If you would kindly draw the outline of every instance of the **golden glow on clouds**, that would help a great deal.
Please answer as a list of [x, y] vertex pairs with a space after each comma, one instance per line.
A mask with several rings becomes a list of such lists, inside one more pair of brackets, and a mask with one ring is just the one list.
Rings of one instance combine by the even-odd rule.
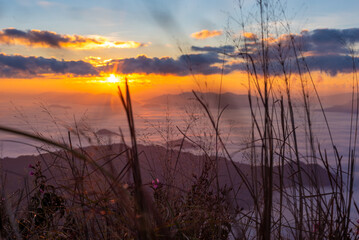
[[219, 36], [223, 34], [223, 31], [221, 30], [209, 30], [203, 29], [205, 30], [202, 30], [198, 32], [192, 33], [191, 36], [192, 38], [199, 39], [204, 39], [211, 38], [217, 36]]
[[101, 57], [87, 56], [89, 57], [85, 57], [84, 61], [87, 62], [96, 67], [106, 66], [111, 60], [112, 62], [112, 59], [104, 59], [103, 61]]
[[95, 49], [112, 48], [137, 48], [149, 45], [151, 43], [142, 43], [134, 41], [111, 41], [105, 37], [99, 36], [93, 37], [89, 37], [77, 35], [67, 35], [59, 34], [55, 32], [51, 31], [33, 30], [23, 31], [12, 28], [0, 30], [0, 43], [6, 44], [17, 45], [22, 45], [35, 47], [58, 48], [67, 48], [83, 50]]
[[257, 39], [257, 35], [251, 32], [244, 32], [243, 35], [243, 37], [248, 39], [253, 40]]
[[86, 49], [107, 48], [138, 48], [142, 46], [148, 46], [148, 44], [143, 44], [138, 42], [132, 41], [115, 41], [113, 42], [109, 41], [105, 38], [101, 38], [97, 39], [90, 39], [84, 42], [77, 43], [79, 42], [74, 41], [70, 43], [63, 44], [60, 46], [65, 47], [81, 49]]

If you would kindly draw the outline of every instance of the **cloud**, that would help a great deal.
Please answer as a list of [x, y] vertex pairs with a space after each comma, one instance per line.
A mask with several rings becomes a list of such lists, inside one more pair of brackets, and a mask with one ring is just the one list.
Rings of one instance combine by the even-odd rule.
[[[269, 70], [271, 74], [279, 75], [283, 73], [281, 65], [279, 61], [281, 55], [285, 60], [286, 72], [298, 72], [298, 67], [295, 60], [295, 55], [299, 56], [299, 61], [301, 70], [304, 74], [307, 70], [324, 72], [332, 76], [335, 76], [340, 73], [351, 73], [353, 70], [353, 64], [359, 66], [359, 57], [352, 58], [350, 54], [350, 47], [355, 47], [359, 42], [359, 28], [350, 28], [348, 29], [316, 29], [311, 31], [305, 30], [298, 34], [285, 34], [278, 37], [279, 38], [270, 37], [266, 40], [269, 48], [268, 50]], [[246, 48], [235, 49], [230, 46], [214, 47], [192, 47], [192, 51], [199, 51], [211, 53], [215, 52], [220, 53], [224, 51], [229, 55], [233, 55], [233, 60], [237, 59], [240, 61], [232, 61], [228, 58], [224, 60], [223, 73], [230, 73], [236, 71], [244, 71], [248, 68], [245, 63], [239, 60], [240, 52], [244, 51], [249, 53], [254, 61], [257, 73], [261, 74], [261, 62], [262, 56], [260, 51], [261, 45], [257, 35], [253, 33], [246, 32], [242, 35], [246, 41]], [[293, 47], [292, 40], [294, 40], [295, 50]], [[253, 70], [251, 65], [249, 65], [250, 70]], [[206, 72], [202, 68], [201, 72]], [[220, 58], [220, 54], [216, 56]], [[303, 55], [304, 59], [301, 58]]]
[[315, 70], [328, 73], [328, 74], [332, 76], [336, 76], [339, 73], [349, 73], [353, 72], [353, 61], [358, 67], [359, 62], [359, 58], [353, 58], [349, 56], [333, 55], [329, 55], [327, 56], [310, 56], [305, 58], [306, 61], [309, 67], [312, 71]]
[[55, 32], [50, 31], [32, 30], [24, 31], [12, 28], [7, 28], [0, 31], [0, 44], [22, 45], [38, 47], [59, 48], [86, 49], [109, 48], [136, 48], [149, 45], [133, 41], [109, 41], [108, 39], [101, 37], [94, 38], [77, 35], [65, 35], [59, 34]]
[[[340, 73], [349, 73], [353, 71], [353, 63], [358, 64], [358, 58], [352, 58], [350, 55], [350, 48], [359, 42], [359, 28], [350, 28], [348, 29], [316, 29], [311, 31], [305, 30], [299, 34], [293, 35], [297, 48], [301, 51], [310, 70], [315, 71], [321, 71], [334, 76]], [[286, 41], [290, 41], [289, 35], [281, 37]], [[289, 53], [288, 56], [293, 59], [294, 53]]]
[[[299, 34], [284, 34], [276, 38], [272, 36], [266, 39], [265, 40], [269, 46], [270, 50], [276, 50], [278, 48], [278, 44], [281, 44], [282, 48], [292, 48], [292, 39], [294, 39], [295, 45], [297, 50], [308, 55], [327, 55], [344, 54], [348, 54], [349, 52], [348, 46], [352, 46], [359, 42], [359, 28], [351, 28], [349, 29], [317, 29], [310, 31], [304, 30]], [[258, 41], [258, 36], [253, 33], [247, 32], [242, 35], [247, 40], [246, 45], [247, 49], [251, 52], [256, 51], [260, 46], [262, 42]]]
[[244, 32], [243, 35], [243, 37], [249, 40], [254, 40], [258, 39], [258, 36], [256, 34], [249, 32]]
[[[313, 71], [318, 71], [323, 72], [331, 76], [335, 76], [340, 73], [351, 73], [353, 70], [353, 61], [357, 66], [359, 63], [359, 58], [353, 58], [349, 56], [340, 56], [330, 55], [328, 56], [308, 56], [304, 58], [305, 62], [300, 57], [299, 61], [299, 65], [302, 73], [308, 72], [308, 70]], [[227, 74], [236, 71], [249, 71], [253, 72], [253, 67], [250, 63], [248, 66], [242, 62], [237, 63], [229, 63], [224, 66], [224, 73]], [[268, 72], [273, 75], [279, 76], [283, 74], [282, 65], [277, 61], [273, 60], [269, 62], [268, 68]], [[287, 73], [298, 73], [298, 67], [296, 62], [292, 59], [286, 63], [285, 67]], [[261, 63], [257, 61], [254, 65], [256, 69], [257, 74], [263, 74]]]
[[359, 42], [359, 28], [352, 28], [348, 29], [317, 29], [310, 31], [302, 31], [301, 34], [296, 36], [296, 41], [299, 41], [302, 45], [302, 51], [309, 52], [309, 51], [315, 54], [347, 54], [349, 53], [348, 49], [348, 45], [354, 44]]
[[192, 46], [191, 49], [193, 51], [209, 52], [226, 53], [233, 53], [235, 51], [235, 47], [231, 45], [227, 45], [219, 47], [214, 47], [208, 46], [202, 47]]
[[223, 34], [223, 31], [219, 30], [209, 30], [203, 29], [205, 30], [202, 30], [198, 32], [192, 33], [191, 36], [192, 38], [199, 39], [204, 39], [211, 38], [217, 36], [219, 36]]
[[26, 57], [18, 55], [12, 55], [0, 54], [0, 77], [13, 78], [26, 78], [38, 76], [42, 74], [54, 73], [59, 74], [89, 75], [97, 75], [98, 73], [96, 69], [90, 64], [83, 61], [60, 61], [53, 58], [33, 57]]
[[201, 54], [191, 54], [181, 55], [179, 58], [175, 59], [169, 57], [157, 58], [150, 58], [144, 55], [137, 56], [136, 58], [129, 58], [113, 60], [109, 62], [107, 66], [102, 68], [103, 71], [107, 72], [115, 70], [117, 73], [124, 74], [138, 73], [143, 74], [158, 74], [165, 75], [169, 74], [173, 75], [184, 76], [192, 74], [202, 74], [206, 75], [213, 74], [221, 72], [221, 68], [214, 65], [217, 63], [222, 63], [223, 60], [219, 58], [218, 53], [203, 53]]

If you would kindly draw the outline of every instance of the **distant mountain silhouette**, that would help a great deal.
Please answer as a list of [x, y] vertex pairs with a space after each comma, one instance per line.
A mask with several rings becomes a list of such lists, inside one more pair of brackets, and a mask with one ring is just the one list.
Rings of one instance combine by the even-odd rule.
[[324, 107], [325, 108], [329, 108], [338, 105], [342, 105], [347, 103], [351, 101], [352, 97], [352, 93], [341, 93], [337, 94], [323, 96], [320, 96], [320, 98]]
[[63, 105], [57, 104], [52, 104], [47, 107], [52, 108], [54, 108], [66, 110], [71, 109], [71, 108], [72, 107]]
[[359, 100], [355, 99], [353, 103], [351, 100], [344, 103], [345, 104], [340, 104], [336, 105], [326, 108], [325, 107], [325, 111], [330, 112], [334, 112], [351, 113], [353, 111], [355, 114], [357, 111], [357, 106], [356, 108], [357, 102]]
[[[37, 101], [35, 102], [45, 103], [45, 106], [49, 106], [53, 107], [60, 106], [68, 106], [73, 108], [73, 104], [79, 105], [104, 106], [108, 107], [114, 106], [118, 107], [122, 106], [120, 98], [116, 95], [108, 94], [104, 93], [102, 94], [80, 93], [55, 92], [46, 92], [34, 94], [24, 94], [16, 93], [12, 94], [0, 92], [0, 95], [4, 96], [3, 100], [18, 102], [22, 100], [23, 101], [32, 102]], [[140, 105], [136, 100], [132, 100], [132, 105]]]
[[176, 149], [176, 150], [182, 147], [182, 149], [192, 149], [197, 147], [198, 146], [191, 142], [190, 142], [187, 140], [182, 139], [178, 139], [176, 140], [172, 140], [167, 142], [167, 144], [171, 147]]
[[96, 135], [103, 136], [119, 136], [119, 134], [115, 132], [111, 131], [107, 129], [101, 129], [97, 131], [96, 130]]

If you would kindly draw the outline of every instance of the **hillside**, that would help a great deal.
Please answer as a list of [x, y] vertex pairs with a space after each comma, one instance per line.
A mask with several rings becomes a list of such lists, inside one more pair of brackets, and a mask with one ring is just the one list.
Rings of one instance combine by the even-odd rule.
[[[249, 184], [260, 183], [254, 176], [261, 174], [261, 168], [242, 163], [233, 163], [224, 158], [218, 158], [216, 163], [213, 157], [209, 158], [203, 155], [199, 156], [186, 152], [180, 152], [155, 145], [148, 146], [140, 145], [138, 146], [143, 184], [150, 187], [152, 180], [158, 178], [161, 183], [171, 185], [176, 189], [189, 190], [196, 180], [203, 172], [205, 168], [205, 164], [214, 166], [218, 162], [218, 171], [219, 187], [227, 186], [237, 190], [237, 196], [227, 196], [232, 200], [237, 199], [233, 203], [237, 203], [242, 207], [246, 207], [250, 205], [250, 195], [237, 171], [241, 171], [248, 180]], [[1, 159], [5, 181], [5, 190], [9, 193], [23, 188], [24, 184], [32, 181], [33, 176], [29, 175], [30, 170], [27, 165], [31, 164], [33, 165], [38, 161], [42, 162], [42, 167], [46, 176], [50, 179], [57, 179], [51, 181], [56, 185], [64, 186], [69, 189], [73, 188], [78, 177], [75, 173], [74, 169], [80, 169], [84, 166], [82, 161], [75, 158], [74, 162], [65, 159], [73, 158], [64, 152], [56, 152], [43, 154], [36, 156], [22, 156], [15, 158], [7, 158]], [[127, 165], [126, 150], [125, 145], [121, 144], [112, 144], [114, 145], [92, 146], [77, 150], [83, 152], [109, 173], [119, 177], [119, 181], [131, 184], [132, 180], [132, 175]], [[311, 180], [312, 176], [316, 176], [318, 180], [318, 184], [328, 185], [329, 183], [326, 170], [318, 165], [302, 164], [302, 169], [305, 173], [303, 177], [303, 182], [306, 186], [312, 184]], [[107, 185], [105, 180], [101, 174], [99, 174], [99, 169], [94, 168], [91, 164], [87, 164], [86, 168], [88, 172], [84, 178], [88, 185], [87, 187], [93, 191], [104, 191]], [[284, 168], [284, 186], [287, 187], [291, 185], [290, 177], [297, 167], [293, 165], [286, 165]], [[274, 181], [275, 189], [278, 188], [280, 180], [278, 176], [278, 167], [274, 167]], [[212, 175], [216, 173], [212, 169], [208, 174]], [[96, 185], [92, 184], [96, 181]]]

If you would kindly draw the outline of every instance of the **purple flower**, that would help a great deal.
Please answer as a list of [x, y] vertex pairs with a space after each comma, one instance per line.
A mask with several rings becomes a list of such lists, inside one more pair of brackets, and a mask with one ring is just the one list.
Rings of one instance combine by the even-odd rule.
[[35, 174], [32, 170], [29, 174], [32, 176]]
[[158, 178], [154, 179], [156, 180], [152, 180], [152, 185], [153, 189], [157, 189], [159, 186], [160, 182]]

